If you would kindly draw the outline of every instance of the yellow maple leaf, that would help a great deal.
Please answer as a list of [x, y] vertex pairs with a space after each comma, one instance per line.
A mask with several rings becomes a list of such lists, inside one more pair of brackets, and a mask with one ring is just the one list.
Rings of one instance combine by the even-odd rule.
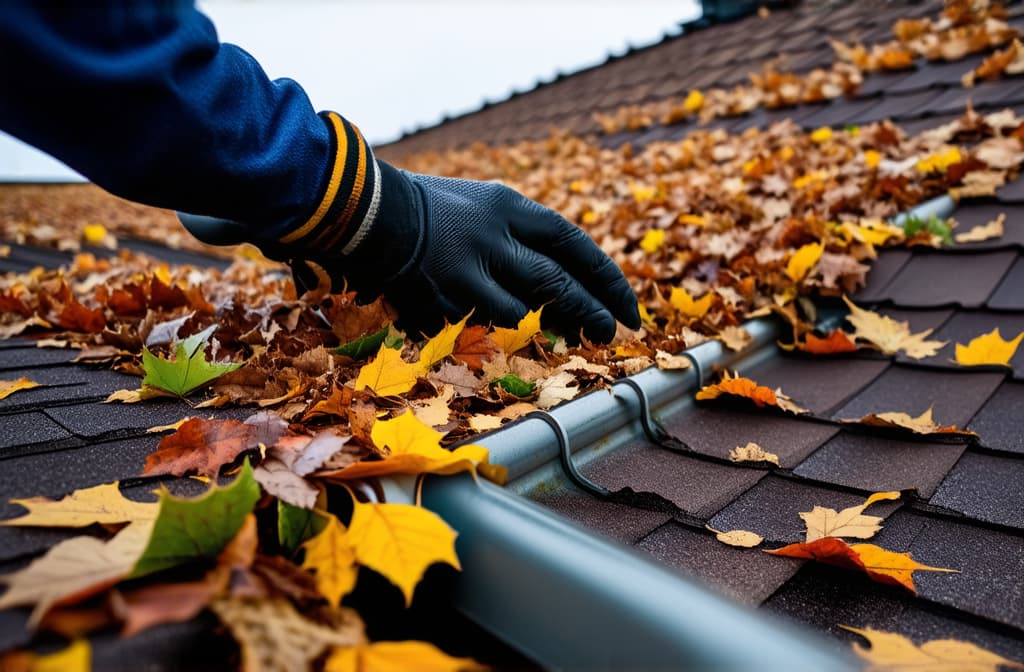
[[824, 251], [824, 245], [821, 243], [810, 243], [800, 247], [790, 258], [787, 264], [786, 271], [786, 275], [795, 282], [802, 280], [820, 259]]
[[683, 102], [683, 108], [688, 112], [697, 112], [702, 108], [705, 100], [704, 95], [697, 89], [691, 89]]
[[889, 551], [873, 544], [855, 544], [850, 546], [853, 552], [857, 554], [870, 578], [904, 586], [912, 592], [916, 592], [913, 577], [913, 571], [930, 571], [948, 573], [959, 573], [959, 570], [934, 567], [921, 564], [914, 560], [908, 551], [902, 553]]
[[679, 312], [686, 317], [697, 318], [702, 318], [710, 309], [713, 298], [713, 294], [709, 292], [699, 299], [694, 299], [684, 288], [672, 288], [669, 299], [669, 303]]
[[864, 162], [867, 167], [872, 169], [877, 168], [881, 160], [881, 154], [876, 150], [869, 149], [864, 151]]
[[456, 340], [465, 327], [470, 315], [468, 315], [456, 324], [448, 324], [435, 336], [426, 342], [420, 352], [419, 362], [424, 372], [443, 360], [453, 352]]
[[0, 521], [0, 525], [11, 526], [67, 527], [84, 527], [94, 524], [116, 524], [140, 520], [153, 520], [159, 511], [158, 502], [138, 502], [127, 499], [120, 493], [119, 484], [115, 482], [78, 490], [58, 501], [40, 497], [9, 500], [27, 509], [28, 513], [16, 518]]
[[998, 326], [993, 331], [974, 338], [966, 345], [957, 343], [955, 347], [955, 362], [963, 366], [995, 365], [1010, 366], [1010, 361], [1014, 356], [1021, 342], [1024, 338], [1024, 331], [1017, 335], [1014, 339], [1008, 341], [1001, 338]]
[[367, 388], [381, 396], [398, 395], [409, 391], [416, 384], [417, 380], [423, 373], [423, 367], [418, 363], [409, 363], [402, 359], [401, 352], [382, 344], [374, 360], [362, 367], [357, 377], [355, 387], [356, 391]]
[[827, 127], [820, 127], [814, 130], [810, 135], [810, 139], [814, 142], [819, 144], [827, 141], [831, 139], [833, 134], [831, 128]]
[[59, 651], [46, 655], [33, 655], [30, 668], [31, 672], [90, 672], [92, 665], [91, 647], [87, 639], [76, 639], [67, 647]]
[[838, 512], [833, 509], [815, 505], [811, 512], [799, 512], [806, 525], [806, 541], [811, 542], [826, 537], [851, 537], [863, 539], [870, 538], [881, 529], [882, 517], [876, 516], [864, 515], [863, 511], [871, 505], [879, 501], [899, 499], [901, 495], [899, 491], [874, 493], [862, 504], [850, 507]]
[[843, 299], [851, 312], [846, 318], [855, 329], [853, 337], [868, 342], [884, 354], [893, 355], [902, 350], [908, 357], [919, 359], [935, 355], [947, 343], [943, 341], [932, 341], [926, 340], [933, 330], [929, 329], [915, 334], [911, 333], [908, 322], [899, 322], [890, 318], [857, 306], [844, 296]]
[[16, 380], [0, 380], [0, 400], [4, 399], [18, 391], [30, 389], [42, 386], [41, 384], [31, 380], [27, 377], [22, 377]]
[[417, 506], [394, 503], [361, 503], [353, 499], [353, 513], [349, 526], [348, 535], [358, 563], [383, 575], [403, 592], [407, 605], [411, 603], [415, 588], [428, 567], [436, 563], [445, 563], [461, 570], [455, 551], [456, 533], [435, 513]]
[[515, 352], [528, 345], [532, 339], [541, 329], [540, 321], [542, 308], [528, 312], [519, 322], [516, 328], [506, 328], [496, 327], [491, 335], [492, 340], [499, 349], [509, 354]]
[[664, 245], [666, 235], [665, 230], [654, 228], [647, 231], [642, 238], [639, 243], [640, 248], [648, 254], [653, 254]]
[[418, 474], [422, 473], [449, 474], [468, 471], [474, 474], [479, 473], [489, 479], [501, 483], [504, 479], [504, 467], [488, 464], [488, 450], [482, 446], [467, 444], [450, 451], [440, 446], [440, 440], [443, 434], [426, 425], [411, 412], [406, 412], [392, 419], [375, 421], [371, 431], [371, 441], [386, 454], [383, 459], [375, 461], [359, 461], [335, 471], [322, 473], [321, 477], [333, 480], [344, 480], [391, 474]]
[[457, 658], [448, 655], [430, 643], [417, 641], [386, 641], [354, 647], [336, 648], [327, 659], [324, 672], [405, 672], [409, 670], [420, 672], [471, 672], [490, 669], [469, 658]]
[[873, 246], [882, 245], [894, 238], [898, 239], [904, 236], [903, 229], [887, 223], [879, 219], [864, 219], [857, 223], [845, 222], [842, 229], [853, 239]]
[[105, 240], [107, 236], [107, 229], [101, 224], [88, 224], [83, 227], [82, 233], [84, 241], [90, 245], [101, 245]]
[[901, 634], [867, 628], [861, 629], [839, 624], [841, 628], [857, 634], [866, 639], [871, 645], [870, 650], [857, 642], [852, 644], [853, 651], [868, 664], [865, 672], [907, 672], [919, 670], [930, 670], [954, 672], [998, 672], [1000, 666], [1024, 668], [1024, 663], [1010, 660], [965, 641], [949, 639], [927, 641], [918, 646]]
[[927, 156], [918, 161], [916, 165], [917, 170], [923, 173], [945, 171], [949, 166], [962, 162], [962, 156], [958, 148], [954, 146]]
[[341, 598], [348, 594], [355, 586], [358, 570], [355, 559], [355, 554], [345, 528], [333, 514], [320, 514], [328, 521], [320, 533], [306, 541], [302, 546], [306, 550], [302, 568], [314, 572], [317, 587], [322, 595], [335, 607], [339, 605]]

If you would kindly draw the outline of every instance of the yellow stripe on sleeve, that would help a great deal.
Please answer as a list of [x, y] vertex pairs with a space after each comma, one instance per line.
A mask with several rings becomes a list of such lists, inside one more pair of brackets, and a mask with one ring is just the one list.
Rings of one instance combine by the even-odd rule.
[[309, 233], [319, 224], [335, 199], [343, 174], [348, 149], [347, 144], [347, 136], [340, 116], [332, 112], [327, 115], [332, 124], [338, 147], [327, 189], [317, 209], [309, 219], [302, 225], [279, 239], [283, 243], [288, 243], [296, 241]]

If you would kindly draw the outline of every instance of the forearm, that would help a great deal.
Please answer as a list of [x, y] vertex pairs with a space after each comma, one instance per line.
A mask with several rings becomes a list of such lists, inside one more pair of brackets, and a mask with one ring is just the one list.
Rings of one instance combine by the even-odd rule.
[[[283, 237], [295, 243], [297, 227], [323, 241], [320, 220], [345, 218], [357, 224], [370, 212], [379, 177], [369, 149], [355, 128], [335, 115], [317, 115], [299, 84], [287, 79], [271, 81], [252, 57], [236, 46], [219, 43], [213, 24], [188, 2], [61, 3], [7, 2], [0, 23], [0, 58], [8, 65], [0, 69], [0, 128], [50, 153], [113, 193], [141, 202], [250, 223], [264, 236]], [[353, 230], [332, 228], [331, 237], [349, 237]]]

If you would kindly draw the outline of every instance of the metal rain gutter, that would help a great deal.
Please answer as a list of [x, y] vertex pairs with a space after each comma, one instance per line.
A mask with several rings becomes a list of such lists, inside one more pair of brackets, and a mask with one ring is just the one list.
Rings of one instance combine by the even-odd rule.
[[[427, 479], [422, 492], [423, 504], [440, 515], [458, 532], [457, 551], [464, 567], [455, 585], [454, 605], [471, 619], [549, 669], [609, 669], [630, 668], [854, 670], [860, 666], [824, 638], [732, 602], [667, 569], [633, 549], [594, 534], [521, 496], [536, 490], [569, 486], [561, 466], [558, 431], [543, 419], [526, 417], [475, 442], [490, 449], [491, 461], [508, 467], [510, 484], [504, 489], [466, 476]], [[710, 341], [685, 351], [695, 365], [688, 370], [667, 372], [652, 368], [630, 377], [637, 386], [615, 384], [612, 392], [596, 391], [555, 408], [549, 413], [568, 437], [571, 450], [585, 460], [608, 452], [643, 433], [641, 389], [651, 413], [674, 413], [692, 403], [688, 392], [703, 384], [713, 365], [721, 368], [754, 363], [775, 354], [770, 346], [780, 335], [779, 322], [760, 318], [744, 325], [754, 339], [744, 355], [729, 352], [717, 341]], [[910, 215], [947, 217], [956, 205], [952, 198], [943, 195], [892, 219], [901, 226]], [[411, 494], [409, 482], [393, 490]]]

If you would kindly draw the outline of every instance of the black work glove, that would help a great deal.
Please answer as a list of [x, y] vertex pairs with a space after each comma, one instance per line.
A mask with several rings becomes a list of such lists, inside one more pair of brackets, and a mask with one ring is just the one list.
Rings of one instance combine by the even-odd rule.
[[[421, 175], [398, 170], [379, 160], [381, 191], [379, 211], [352, 250], [310, 249], [247, 237], [271, 258], [291, 260], [310, 259], [327, 269], [340, 291], [342, 280], [365, 302], [383, 293], [399, 314], [398, 327], [433, 334], [447, 321], [458, 321], [473, 311], [473, 321], [512, 327], [528, 310], [543, 305], [545, 322], [572, 339], [582, 331], [589, 340], [608, 342], [614, 337], [617, 320], [634, 329], [641, 326], [636, 297], [616, 264], [580, 229], [555, 212], [502, 185]], [[229, 222], [235, 229], [200, 226], [183, 215], [183, 221], [198, 238], [213, 243], [239, 242], [244, 230]]]

